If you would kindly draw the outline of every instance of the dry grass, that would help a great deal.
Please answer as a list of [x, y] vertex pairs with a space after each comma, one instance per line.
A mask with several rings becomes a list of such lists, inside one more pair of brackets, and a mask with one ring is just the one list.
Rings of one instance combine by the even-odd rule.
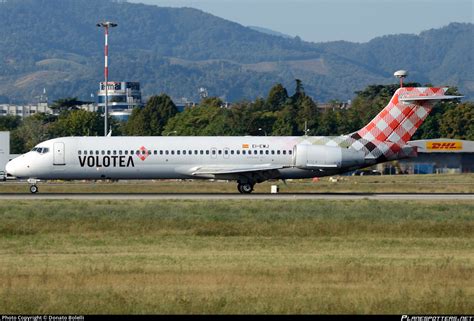
[[1, 313], [235, 313], [371, 313], [470, 314], [474, 309], [474, 287], [471, 282], [474, 271], [473, 213], [474, 204], [470, 202], [290, 201], [123, 201], [20, 201], [0, 204], [0, 308]]

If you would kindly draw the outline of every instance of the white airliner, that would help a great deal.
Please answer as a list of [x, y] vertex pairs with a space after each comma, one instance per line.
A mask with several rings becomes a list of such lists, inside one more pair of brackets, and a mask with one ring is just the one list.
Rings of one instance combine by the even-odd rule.
[[349, 171], [392, 160], [417, 156], [416, 147], [410, 146], [408, 142], [416, 130], [428, 115], [436, 101], [463, 97], [445, 95], [446, 88], [403, 87], [397, 90], [387, 106], [370, 122], [363, 128], [351, 134], [339, 136], [319, 136], [279, 137], [275, 136], [211, 137], [65, 137], [53, 139], [40, 143], [29, 152], [10, 161], [6, 167], [6, 172], [18, 178], [28, 179], [31, 193], [38, 192], [37, 181], [56, 179], [66, 180], [87, 179], [93, 180], [104, 179], [218, 179], [237, 180], [239, 193], [252, 193], [255, 184], [271, 179], [309, 178], [326, 176]]

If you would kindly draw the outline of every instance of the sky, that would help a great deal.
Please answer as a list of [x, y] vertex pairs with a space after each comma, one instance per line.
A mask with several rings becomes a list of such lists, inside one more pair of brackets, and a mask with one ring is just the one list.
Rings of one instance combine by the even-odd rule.
[[171, 7], [191, 7], [199, 9], [219, 17], [239, 23], [245, 26], [256, 26], [266, 28], [292, 36], [298, 36], [307, 41], [318, 42], [341, 40], [356, 42], [366, 42], [378, 36], [403, 33], [417, 34], [422, 31], [447, 25], [451, 22], [474, 22], [474, 0], [303, 0], [155, 0], [128, 0], [128, 2], [136, 2]]

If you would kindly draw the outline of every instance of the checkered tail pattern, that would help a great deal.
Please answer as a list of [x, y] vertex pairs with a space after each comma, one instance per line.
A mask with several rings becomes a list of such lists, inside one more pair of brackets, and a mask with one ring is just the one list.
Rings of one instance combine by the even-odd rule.
[[[353, 149], [362, 150], [367, 154], [366, 158], [381, 161], [412, 157], [416, 156], [416, 149], [407, 143], [432, 110], [433, 106], [433, 102], [429, 100], [422, 100], [423, 97], [443, 96], [447, 88], [417, 87], [404, 87], [397, 90], [386, 107], [372, 120], [364, 127], [358, 131], [348, 136], [348, 142]], [[413, 97], [421, 98], [418, 100], [407, 100]]]

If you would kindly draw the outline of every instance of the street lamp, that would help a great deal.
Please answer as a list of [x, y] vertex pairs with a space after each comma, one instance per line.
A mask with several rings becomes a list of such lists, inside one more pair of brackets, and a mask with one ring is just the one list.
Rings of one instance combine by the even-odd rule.
[[105, 95], [104, 118], [104, 136], [107, 136], [108, 132], [108, 38], [109, 28], [117, 27], [119, 25], [118, 24], [108, 21], [104, 22], [101, 22], [96, 24], [97, 27], [103, 27], [105, 32], [105, 47], [104, 54], [105, 58], [104, 62], [105, 62], [104, 66], [105, 88]]

